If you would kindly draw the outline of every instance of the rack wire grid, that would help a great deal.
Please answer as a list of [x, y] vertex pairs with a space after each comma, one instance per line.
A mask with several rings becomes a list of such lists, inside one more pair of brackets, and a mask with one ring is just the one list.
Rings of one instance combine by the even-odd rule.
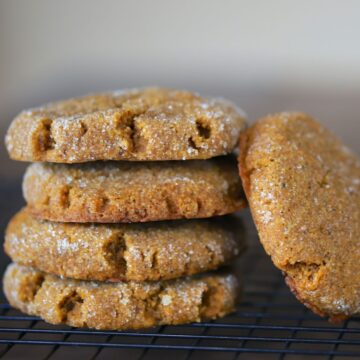
[[[179, 326], [165, 326], [139, 331], [98, 331], [60, 326], [54, 326], [47, 324], [37, 317], [25, 315], [13, 309], [6, 303], [0, 304], [0, 359], [7, 359], [98, 359], [170, 359], [288, 359], [360, 359], [360, 318], [353, 318], [340, 324], [332, 324], [313, 314], [296, 300], [284, 283], [283, 276], [272, 264], [260, 245], [254, 228], [250, 225], [248, 232], [249, 244], [248, 251], [238, 263], [237, 272], [243, 274], [244, 291], [242, 299], [237, 308], [235, 313], [218, 320]], [[251, 224], [250, 215], [246, 213], [244, 223]], [[1, 226], [6, 226], [3, 219]]]

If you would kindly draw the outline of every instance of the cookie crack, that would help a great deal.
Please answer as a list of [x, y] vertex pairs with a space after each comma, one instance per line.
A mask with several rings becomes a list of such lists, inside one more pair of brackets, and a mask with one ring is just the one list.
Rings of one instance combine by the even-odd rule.
[[135, 152], [137, 149], [137, 141], [138, 137], [136, 125], [136, 120], [147, 112], [148, 108], [138, 111], [132, 111], [128, 110], [123, 113], [117, 113], [115, 120], [115, 128], [121, 132], [127, 140], [126, 146], [126, 150]]
[[162, 316], [159, 310], [161, 303], [162, 295], [164, 291], [164, 288], [161, 284], [158, 289], [144, 300], [145, 304], [144, 316], [150, 324], [151, 323], [155, 323], [161, 321], [162, 317]]
[[209, 139], [211, 135], [211, 128], [207, 121], [206, 121], [203, 119], [197, 119], [196, 122], [196, 126], [199, 137], [205, 139]]
[[43, 274], [36, 274], [29, 282], [25, 284], [20, 291], [20, 297], [19, 295], [20, 300], [26, 303], [28, 303], [34, 300], [37, 294], [40, 290], [45, 280], [45, 278]]
[[80, 136], [78, 137], [82, 138], [87, 133], [88, 129], [87, 125], [82, 121], [80, 121]]
[[159, 269], [158, 252], [159, 251], [154, 251], [151, 258], [151, 268], [152, 270], [156, 270]]
[[106, 261], [110, 266], [114, 268], [114, 278], [120, 278], [121, 276], [126, 274], [127, 270], [127, 262], [125, 258], [125, 253], [127, 250], [127, 246], [125, 236], [123, 233], [117, 233], [108, 240], [103, 246], [103, 255]]
[[60, 206], [63, 208], [69, 208], [71, 204], [70, 193], [72, 187], [68, 185], [64, 185], [60, 190], [59, 197]]
[[37, 146], [38, 150], [42, 153], [54, 149], [54, 148], [56, 144], [55, 140], [52, 134], [52, 125], [53, 121], [50, 119], [43, 119], [41, 122], [40, 128], [39, 128], [37, 136]]
[[163, 197], [166, 204], [167, 209], [169, 214], [173, 214], [174, 215], [178, 213], [178, 209], [176, 204], [169, 194], [164, 194], [164, 196]]
[[211, 300], [213, 291], [212, 291], [211, 287], [207, 287], [203, 292], [201, 296], [201, 300], [198, 306], [198, 313], [201, 318], [206, 317], [207, 312], [211, 305]]
[[326, 261], [324, 260], [321, 262], [317, 262], [297, 261], [292, 263], [288, 262], [282, 268], [283, 272], [289, 277], [296, 282], [299, 286], [314, 289], [316, 288], [318, 284], [323, 273], [323, 270], [326, 265]]
[[193, 136], [191, 136], [190, 138], [189, 136], [188, 142], [189, 146], [193, 149], [199, 151], [200, 147], [197, 146]]
[[75, 289], [68, 294], [68, 295], [64, 296], [60, 302], [59, 303], [59, 307], [61, 319], [64, 322], [68, 320], [70, 314], [73, 313], [79, 313], [80, 311], [81, 305], [83, 304], [84, 300], [78, 293]]

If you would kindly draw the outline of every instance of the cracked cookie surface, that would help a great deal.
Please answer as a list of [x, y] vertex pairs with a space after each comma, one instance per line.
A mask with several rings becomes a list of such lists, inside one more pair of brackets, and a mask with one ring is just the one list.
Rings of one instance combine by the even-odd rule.
[[215, 269], [235, 258], [244, 249], [245, 243], [243, 229], [238, 222], [239, 220], [231, 217], [206, 220], [173, 221], [138, 224], [91, 224], [63, 223], [35, 220], [25, 208], [15, 215], [8, 225], [5, 238], [5, 250], [12, 260], [21, 264], [34, 267], [46, 272], [65, 277], [87, 280], [139, 281], [171, 279]]
[[261, 242], [276, 266], [284, 272], [287, 283], [299, 300], [314, 311], [335, 321], [360, 313], [360, 160], [334, 136], [309, 116], [299, 113], [281, 113], [268, 116], [258, 121], [242, 135], [239, 162], [241, 178], [251, 211], [258, 230]]
[[84, 164], [56, 164], [36, 163], [29, 166], [24, 177], [23, 188], [24, 195], [32, 213], [40, 218], [56, 221], [77, 222], [141, 222], [187, 218], [201, 218], [232, 213], [246, 206], [246, 202], [242, 189], [235, 158], [228, 156], [206, 160], [153, 162], [100, 162]]
[[143, 282], [115, 283], [95, 282], [64, 279], [13, 263], [9, 265], [4, 276], [4, 291], [10, 304], [28, 314], [40, 316], [46, 321], [53, 324], [64, 324], [77, 327], [86, 327], [100, 329], [117, 330], [136, 329], [164, 325], [174, 325], [221, 317], [234, 310], [236, 300], [238, 292], [237, 280], [233, 275], [225, 273], [210, 273], [199, 276], [163, 282]]
[[160, 88], [146, 88], [138, 90], [130, 90], [96, 94], [47, 104], [41, 107], [24, 111], [17, 116], [11, 124], [6, 137], [6, 146], [11, 158], [15, 160], [73, 163], [101, 160], [171, 160], [204, 159], [232, 152], [238, 141], [239, 135], [245, 125], [244, 114], [232, 104], [222, 99], [206, 99], [194, 93]]

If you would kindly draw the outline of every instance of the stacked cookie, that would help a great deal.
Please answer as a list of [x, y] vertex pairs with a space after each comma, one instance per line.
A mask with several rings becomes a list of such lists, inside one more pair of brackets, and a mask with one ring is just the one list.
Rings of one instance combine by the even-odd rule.
[[237, 291], [236, 279], [232, 274], [215, 270], [236, 257], [245, 246], [238, 228], [230, 217], [217, 217], [242, 209], [245, 204], [235, 159], [230, 155], [237, 143], [245, 122], [242, 114], [231, 104], [223, 100], [205, 99], [189, 92], [160, 89], [145, 89], [133, 91], [100, 94], [54, 103], [22, 113], [11, 124], [6, 139], [9, 154], [14, 160], [32, 161], [24, 176], [23, 189], [27, 206], [12, 218], [6, 233], [5, 250], [14, 262], [7, 269], [4, 280], [5, 294], [12, 305], [27, 313], [39, 315], [50, 323], [64, 323], [74, 326], [86, 326], [101, 329], [130, 329], [166, 324], [178, 324], [223, 316], [234, 308]]

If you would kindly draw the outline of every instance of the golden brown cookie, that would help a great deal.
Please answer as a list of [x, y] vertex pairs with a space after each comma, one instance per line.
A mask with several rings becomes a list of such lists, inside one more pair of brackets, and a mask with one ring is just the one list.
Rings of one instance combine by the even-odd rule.
[[13, 263], [9, 265], [4, 277], [4, 291], [9, 302], [13, 306], [28, 314], [41, 316], [45, 321], [54, 324], [66, 324], [71, 326], [119, 330], [145, 328], [164, 324], [171, 325], [187, 323], [220, 317], [234, 310], [238, 290], [236, 278], [230, 274], [216, 273], [204, 274], [200, 276], [162, 282], [143, 283], [139, 282], [118, 283], [95, 282], [64, 279]]
[[282, 113], [268, 116], [258, 121], [241, 136], [240, 169], [243, 184], [262, 244], [276, 266], [284, 272], [287, 283], [300, 301], [317, 313], [338, 320], [360, 312], [360, 164], [358, 158], [334, 136], [309, 116], [299, 113]]
[[239, 135], [245, 124], [243, 113], [230, 103], [221, 99], [207, 99], [191, 92], [157, 88], [143, 88], [145, 89], [103, 93], [51, 103], [38, 108], [23, 111], [13, 120], [6, 137], [6, 145], [11, 158], [15, 160], [30, 161], [43, 161], [65, 163], [73, 163], [100, 160], [169, 160], [204, 159], [229, 153], [233, 150], [238, 141]]
[[178, 162], [106, 162], [66, 165], [68, 164], [57, 164], [35, 163], [29, 166], [25, 175], [23, 185], [24, 196], [33, 214], [41, 218], [55, 221], [78, 222], [139, 222], [188, 218], [197, 218], [210, 217], [234, 212], [246, 206], [246, 201], [243, 193], [235, 159], [231, 157], [221, 157], [216, 159]]
[[25, 208], [12, 218], [8, 226], [5, 238], [5, 251], [14, 261], [27, 266], [31, 266], [52, 274], [71, 278], [87, 280], [134, 280], [138, 281], [170, 279], [215, 269], [234, 258], [244, 249], [245, 242], [243, 234], [239, 233], [242, 229], [234, 218], [217, 218], [209, 220], [174, 221], [139, 224], [109, 224], [103, 225], [50, 222], [35, 220]]

